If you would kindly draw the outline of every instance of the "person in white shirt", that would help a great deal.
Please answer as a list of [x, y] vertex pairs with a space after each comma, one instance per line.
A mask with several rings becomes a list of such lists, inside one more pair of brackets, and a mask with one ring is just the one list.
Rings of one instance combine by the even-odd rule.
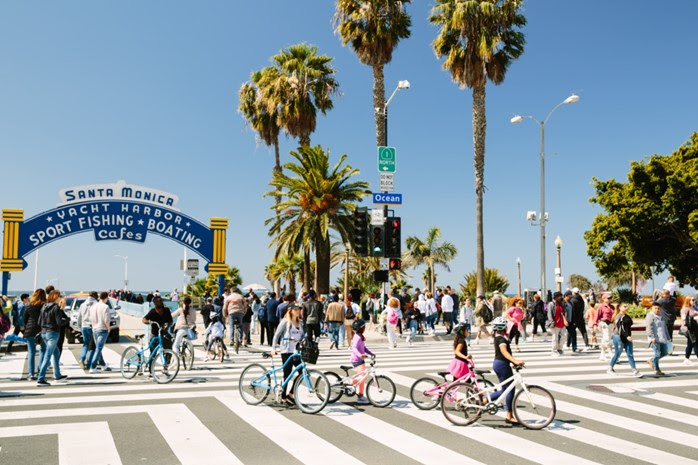
[[673, 276], [669, 276], [666, 283], [664, 284], [663, 289], [664, 290], [668, 290], [671, 295], [675, 297], [676, 297], [676, 293], [678, 289], [678, 283], [675, 282], [675, 278]]
[[109, 333], [110, 321], [110, 316], [109, 307], [107, 304], [108, 296], [107, 292], [102, 291], [99, 296], [99, 302], [93, 304], [89, 310], [89, 319], [92, 329], [96, 347], [92, 355], [90, 363], [90, 373], [98, 373], [96, 368]]
[[446, 334], [449, 335], [452, 329], [452, 323], [451, 319], [454, 308], [454, 302], [452, 298], [449, 294], [449, 289], [445, 288], [441, 301], [441, 305], [443, 314], [443, 323], [446, 328]]
[[227, 351], [224, 341], [225, 326], [222, 324], [218, 315], [214, 315], [211, 319], [209, 325], [205, 330], [203, 334], [204, 338], [204, 346], [207, 352], [206, 357], [206, 361], [210, 360], [216, 356], [216, 354], [212, 354], [209, 349], [212, 345], [214, 341], [218, 340], [221, 344], [225, 354]]
[[473, 306], [474, 302], [472, 298], [463, 299], [463, 303], [459, 310], [459, 317], [458, 319], [459, 323], [466, 323], [467, 331], [466, 341], [469, 346], [470, 344], [471, 334], [470, 336], [471, 329], [474, 325], [474, 310]]

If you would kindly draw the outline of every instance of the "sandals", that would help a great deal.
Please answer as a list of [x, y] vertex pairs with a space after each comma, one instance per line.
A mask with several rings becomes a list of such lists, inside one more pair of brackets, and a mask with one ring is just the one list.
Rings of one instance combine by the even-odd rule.
[[518, 425], [520, 424], [516, 419], [512, 419], [506, 418], [505, 421], [506, 423], [514, 425]]

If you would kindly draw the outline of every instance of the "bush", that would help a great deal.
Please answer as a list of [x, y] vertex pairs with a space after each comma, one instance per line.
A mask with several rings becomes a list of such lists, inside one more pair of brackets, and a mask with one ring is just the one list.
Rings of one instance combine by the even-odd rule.
[[628, 308], [627, 315], [633, 319], [644, 319], [646, 316], [648, 309], [645, 308], [639, 305], [631, 304]]
[[627, 288], [616, 288], [612, 293], [612, 301], [615, 302], [620, 303], [635, 304], [637, 301], [637, 294], [633, 292]]

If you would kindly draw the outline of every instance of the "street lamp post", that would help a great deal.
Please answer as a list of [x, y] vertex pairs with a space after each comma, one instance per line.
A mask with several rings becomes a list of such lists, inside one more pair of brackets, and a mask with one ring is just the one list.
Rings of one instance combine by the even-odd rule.
[[521, 282], [521, 262], [520, 257], [517, 257], [517, 296], [521, 297], [522, 295]]
[[[562, 105], [576, 103], [579, 101], [579, 96], [572, 94], [554, 107], [543, 121], [541, 121], [529, 115], [517, 115], [510, 119], [511, 123], [516, 124], [521, 122], [525, 119], [530, 119], [538, 123], [540, 130], [540, 209], [539, 224], [540, 228], [541, 282], [541, 297], [545, 302], [546, 296], [546, 273], [545, 242], [546, 236], [545, 227], [549, 217], [545, 211], [545, 125], [554, 112]], [[530, 215], [529, 211], [529, 219], [535, 220], [535, 215]]]
[[128, 256], [114, 255], [114, 257], [123, 259], [124, 261], [124, 291], [128, 290]]
[[555, 273], [556, 275], [556, 291], [561, 292], [562, 288], [562, 284], [563, 278], [562, 280], [561, 265], [561, 250], [563, 242], [559, 235], [558, 235], [555, 241], [556, 254], [557, 256]]

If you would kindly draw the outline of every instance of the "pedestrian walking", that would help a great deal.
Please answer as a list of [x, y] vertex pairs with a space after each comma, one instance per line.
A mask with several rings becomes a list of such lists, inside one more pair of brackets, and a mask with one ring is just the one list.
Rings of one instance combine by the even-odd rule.
[[471, 340], [471, 331], [475, 324], [474, 313], [474, 300], [471, 298], [464, 298], [459, 311], [459, 325], [465, 325], [466, 329], [467, 329], [466, 334], [467, 334], [466, 339], [467, 344], [469, 347]]
[[441, 300], [441, 304], [443, 317], [443, 324], [446, 329], [446, 335], [450, 335], [452, 327], [451, 325], [452, 313], [454, 309], [454, 302], [450, 294], [450, 287], [447, 286], [444, 290]]
[[59, 334], [69, 321], [68, 317], [58, 304], [61, 298], [60, 290], [52, 289], [48, 295], [46, 303], [42, 307], [39, 320], [41, 328], [42, 343], [40, 352], [39, 363], [39, 370], [37, 382], [37, 387], [50, 386], [45, 377], [49, 365], [52, 361], [53, 367], [53, 373], [56, 380], [64, 379], [68, 377], [61, 374], [60, 367], [58, 346]]
[[591, 298], [588, 302], [588, 307], [585, 313], [585, 319], [587, 326], [587, 331], [590, 335], [590, 348], [597, 349], [599, 348], [599, 343], [597, 337], [596, 331], [594, 327], [594, 323], [596, 320], [596, 316], [598, 312], [597, 302]]
[[393, 297], [389, 299], [387, 306], [387, 313], [386, 328], [388, 339], [389, 349], [397, 348], [397, 337], [396, 332], [397, 324], [399, 320], [399, 309], [400, 303], [399, 299]]
[[558, 357], [563, 354], [562, 345], [566, 338], [566, 328], [568, 323], [564, 313], [563, 302], [563, 297], [561, 292], [558, 291], [553, 294], [553, 300], [548, 303], [548, 311], [546, 321], [547, 328], [552, 336], [552, 356]]
[[[673, 341], [673, 329], [676, 318], [676, 298], [670, 289], [666, 288], [662, 290], [662, 297], [656, 301], [659, 304], [663, 318], [667, 327], [667, 332], [669, 341]], [[674, 351], [670, 348], [669, 353], [670, 354]]]
[[606, 292], [601, 296], [602, 302], [599, 306], [594, 324], [594, 331], [598, 328], [601, 332], [601, 336], [600, 349], [601, 349], [600, 360], [605, 361], [607, 351], [610, 355], [610, 344], [613, 330], [612, 323], [612, 319], [615, 309], [615, 307], [610, 303], [611, 293]]
[[519, 342], [520, 337], [523, 329], [522, 322], [524, 315], [523, 306], [525, 302], [521, 297], [516, 297], [513, 302], [513, 306], [506, 311], [505, 317], [508, 322], [508, 327], [507, 331], [509, 336], [509, 340], [514, 342], [516, 351], [520, 353]]
[[41, 330], [40, 317], [43, 306], [46, 302], [46, 292], [42, 289], [37, 289], [29, 299], [28, 303], [25, 308], [24, 315], [24, 323], [25, 327], [24, 336], [27, 341], [28, 360], [27, 360], [29, 380], [35, 381], [38, 379], [37, 375], [38, 373], [36, 361], [36, 357], [37, 353], [36, 348], [37, 340], [41, 342]]
[[339, 334], [340, 328], [343, 324], [344, 320], [344, 305], [335, 299], [339, 299], [335, 294], [328, 297], [331, 300], [327, 308], [325, 316], [325, 320], [328, 324], [328, 330], [331, 343], [329, 348], [339, 349]]
[[324, 317], [323, 312], [323, 307], [322, 303], [317, 301], [317, 295], [315, 290], [311, 289], [308, 293], [308, 300], [304, 302], [302, 307], [303, 311], [303, 318], [305, 325], [307, 336], [310, 341], [314, 341], [320, 338], [321, 330], [321, 323]]
[[408, 345], [412, 346], [416, 338], [417, 332], [420, 316], [420, 312], [418, 306], [415, 302], [408, 310], [405, 315], [409, 332], [407, 338]]
[[228, 323], [229, 336], [232, 344], [234, 337], [233, 330], [234, 332], [235, 323], [237, 323], [237, 330], [240, 342], [243, 340], [243, 316], [245, 315], [247, 307], [247, 301], [243, 296], [239, 288], [235, 287], [231, 291], [228, 298], [225, 299], [223, 311], [223, 317]]
[[696, 303], [696, 299], [692, 297], [684, 299], [680, 314], [681, 320], [681, 326], [679, 332], [687, 338], [686, 345], [685, 356], [683, 364], [687, 366], [691, 366], [690, 356], [692, 351], [698, 358], [698, 312], [695, 308]]
[[531, 339], [533, 343], [535, 341], [535, 337], [538, 333], [538, 328], [540, 327], [542, 334], [544, 343], [548, 342], [547, 335], [547, 328], [546, 323], [547, 317], [545, 305], [539, 294], [535, 293], [533, 298], [533, 302], [531, 306], [531, 310], [533, 322], [532, 338]]
[[348, 347], [350, 348], [351, 341], [353, 340], [353, 322], [357, 319], [360, 312], [360, 307], [353, 300], [353, 296], [350, 294], [346, 296], [344, 326], [346, 338], [345, 340]]
[[[272, 292], [265, 306], [265, 313], [266, 323], [264, 326], [266, 330], [268, 344], [271, 346], [272, 344], [272, 338], [275, 333], [279, 320], [276, 315], [277, 315], [277, 310], [280, 303], [276, 298], [276, 294]], [[264, 344], [264, 332], [260, 339], [260, 344]]]
[[435, 300], [431, 291], [425, 291], [423, 295], [420, 294], [420, 297], [424, 296], [424, 315], [426, 316], [428, 331], [430, 335], [435, 335], [435, 322], [438, 317], [438, 311]]
[[205, 329], [209, 326], [211, 319], [211, 315], [214, 309], [213, 304], [213, 299], [207, 296], [206, 301], [201, 310], [200, 313], [203, 319], [204, 327]]
[[477, 302], [474, 314], [475, 315], [478, 327], [475, 343], [479, 344], [482, 332], [488, 337], [494, 335], [488, 331], [488, 325], [494, 318], [492, 309], [486, 299], [484, 295], [479, 295], [477, 298]]
[[494, 318], [501, 316], [503, 316], [503, 312], [505, 309], [505, 303], [499, 291], [495, 290], [493, 293], [491, 304], [492, 304], [493, 314]]
[[582, 336], [585, 347], [583, 351], [587, 353], [590, 349], [586, 326], [586, 322], [584, 317], [585, 309], [585, 303], [578, 288], [572, 288], [572, 296], [570, 299], [570, 303], [572, 307], [572, 313], [570, 321], [569, 332], [568, 338], [573, 352], [576, 352], [578, 347], [577, 334], [577, 329]]
[[109, 306], [107, 305], [108, 297], [108, 293], [103, 291], [99, 296], [99, 301], [93, 304], [89, 310], [89, 317], [92, 328], [93, 337], [95, 341], [95, 346], [89, 366], [91, 374], [97, 373], [97, 365], [102, 355], [102, 351], [108, 337], [110, 324], [110, 317]]
[[652, 311], [647, 314], [646, 319], [646, 326], [650, 344], [654, 353], [652, 358], [647, 362], [658, 377], [664, 375], [659, 366], [659, 360], [668, 354], [670, 342], [666, 323], [662, 314], [660, 305], [656, 300], [652, 304]]
[[92, 291], [85, 301], [78, 307], [78, 321], [80, 325], [83, 341], [79, 362], [82, 369], [89, 369], [89, 365], [92, 359], [94, 343], [92, 326], [90, 322], [90, 316], [89, 311], [93, 304], [97, 302], [99, 297], [96, 291]]
[[614, 324], [614, 329], [612, 339], [614, 350], [614, 354], [610, 361], [609, 367], [607, 371], [608, 375], [615, 375], [614, 368], [623, 350], [626, 353], [633, 376], [640, 378], [642, 374], [637, 370], [633, 353], [633, 347], [632, 328], [633, 320], [627, 315], [628, 305], [625, 303], [620, 303], [617, 313], [613, 318]]

